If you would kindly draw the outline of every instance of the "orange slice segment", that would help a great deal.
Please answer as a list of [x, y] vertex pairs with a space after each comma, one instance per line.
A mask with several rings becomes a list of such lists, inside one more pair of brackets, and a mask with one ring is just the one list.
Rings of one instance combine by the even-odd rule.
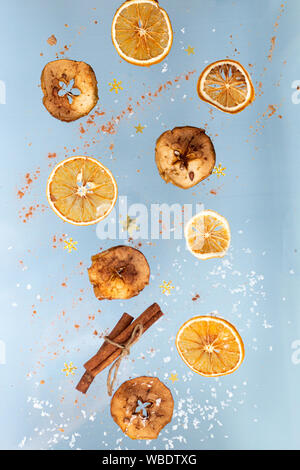
[[182, 325], [177, 334], [176, 339], [176, 347], [181, 357], [188, 367], [198, 374], [208, 377], [215, 377], [229, 374], [235, 371], [241, 364], [244, 358], [244, 347], [242, 339], [234, 326], [223, 319], [209, 316], [199, 316], [191, 319]]
[[225, 256], [230, 244], [230, 228], [228, 222], [225, 217], [222, 216], [216, 212], [211, 210], [204, 210], [190, 219], [185, 228], [185, 236], [188, 249], [193, 255], [199, 259], [206, 259]]
[[106, 217], [114, 207], [117, 197], [117, 185], [113, 176], [109, 170], [97, 160], [91, 157], [79, 156], [74, 156], [59, 163], [53, 170], [48, 178], [47, 187], [47, 196], [50, 206], [57, 215], [67, 222], [77, 225], [89, 225], [97, 223]]
[[212, 105], [225, 112], [234, 114], [240, 112], [254, 100], [255, 96], [255, 91], [250, 76], [243, 66], [237, 61], [227, 59], [215, 62], [207, 66], [200, 76], [198, 81], [197, 90], [200, 98]]
[[128, 62], [136, 65], [147, 66], [155, 64], [162, 61], [167, 55], [171, 49], [173, 38], [172, 26], [167, 13], [159, 6], [157, 1], [153, 0], [128, 0], [122, 4], [115, 14], [112, 24], [112, 40], [115, 47], [120, 56]]

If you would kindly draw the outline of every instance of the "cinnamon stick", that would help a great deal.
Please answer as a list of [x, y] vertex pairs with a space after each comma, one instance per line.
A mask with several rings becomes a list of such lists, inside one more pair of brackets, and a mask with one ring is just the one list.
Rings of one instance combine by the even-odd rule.
[[[125, 329], [129, 326], [134, 319], [134, 317], [133, 317], [127, 313], [123, 313], [123, 314], [111, 332], [106, 336], [110, 339], [113, 340]], [[97, 353], [99, 355], [101, 355], [105, 344], [105, 342], [104, 342], [99, 349]]]
[[[115, 326], [108, 336], [108, 338], [113, 340], [125, 329], [129, 326], [133, 319], [131, 315], [124, 313]], [[86, 371], [81, 378], [79, 382], [76, 387], [77, 390], [83, 393], [86, 393], [89, 387], [94, 380], [94, 376], [88, 371]], [[97, 354], [100, 360], [105, 343], [105, 341], [98, 351]]]
[[[114, 339], [115, 342], [119, 344], [123, 344], [127, 342], [131, 335], [133, 330], [137, 324], [141, 324], [143, 327], [143, 333], [154, 323], [163, 315], [159, 306], [156, 302], [149, 307], [137, 318], [118, 335]], [[103, 350], [101, 347], [101, 354], [98, 353], [83, 365], [91, 374], [94, 377], [100, 372], [114, 361], [121, 353], [121, 349], [108, 343], [103, 343]]]
[[[122, 351], [121, 349], [114, 346], [107, 344], [114, 349], [112, 353], [104, 360], [91, 370], [87, 371], [91, 376], [95, 378], [97, 374], [98, 374], [107, 367], [119, 357]], [[144, 323], [143, 328], [143, 335], [146, 330], [152, 326], [163, 314], [160, 310], [150, 318], [148, 322]], [[132, 332], [134, 327], [132, 329], [131, 326], [135, 323], [133, 322], [124, 332], [119, 335], [122, 339], [126, 335], [126, 339], [118, 340], [118, 337], [113, 340], [120, 344], [128, 340]], [[137, 318], [136, 324], [140, 323]], [[130, 334], [126, 333], [130, 330]]]

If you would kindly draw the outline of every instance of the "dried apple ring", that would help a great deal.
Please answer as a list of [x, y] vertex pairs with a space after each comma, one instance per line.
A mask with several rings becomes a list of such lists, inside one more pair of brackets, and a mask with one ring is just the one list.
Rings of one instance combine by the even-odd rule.
[[127, 299], [136, 296], [149, 283], [150, 269], [147, 261], [144, 255], [137, 249], [127, 246], [116, 246], [92, 256], [92, 264], [88, 271], [90, 281], [93, 285], [95, 295], [99, 300], [106, 299]]
[[115, 393], [111, 401], [111, 414], [114, 420], [126, 435], [132, 439], [156, 439], [163, 428], [171, 421], [174, 407], [174, 401], [170, 391], [158, 378], [142, 376], [124, 382]]
[[177, 127], [172, 130], [168, 130], [161, 135], [156, 142], [155, 155], [156, 164], [161, 177], [168, 183], [170, 182], [176, 186], [185, 189], [191, 188], [209, 176], [214, 169], [216, 158], [214, 147], [210, 138], [203, 129], [190, 126]]
[[98, 102], [98, 90], [96, 77], [92, 67], [84, 62], [63, 59], [50, 62], [44, 67], [41, 76], [41, 87], [44, 94], [43, 103], [46, 108], [52, 116], [62, 121], [70, 122], [78, 119], [88, 114]]

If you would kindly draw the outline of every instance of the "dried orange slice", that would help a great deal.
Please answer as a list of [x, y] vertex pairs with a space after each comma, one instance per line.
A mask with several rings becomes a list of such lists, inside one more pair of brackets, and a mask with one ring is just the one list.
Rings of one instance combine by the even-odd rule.
[[254, 100], [255, 96], [255, 91], [250, 76], [243, 66], [237, 61], [227, 59], [215, 62], [207, 66], [201, 74], [198, 81], [197, 90], [200, 98], [212, 105], [225, 112], [234, 114], [240, 112]]
[[189, 251], [196, 257], [202, 260], [217, 257], [223, 257], [229, 248], [231, 235], [230, 234], [230, 228], [228, 222], [225, 217], [222, 216], [216, 212], [211, 210], [204, 210], [191, 218], [185, 227], [185, 237]]
[[93, 158], [84, 156], [74, 156], [60, 162], [53, 170], [48, 178], [47, 187], [47, 196], [49, 204], [55, 213], [65, 221], [77, 225], [89, 225], [97, 223], [106, 217], [114, 207], [117, 197], [117, 185], [113, 176], [109, 170], [97, 160]]
[[244, 347], [242, 339], [234, 326], [223, 319], [209, 316], [199, 316], [190, 319], [182, 325], [177, 334], [176, 339], [176, 346], [179, 353], [184, 362], [195, 372], [206, 377], [215, 377], [229, 374], [235, 371], [241, 364], [244, 358]]
[[172, 47], [173, 35], [171, 23], [166, 11], [159, 6], [157, 0], [128, 0], [122, 4], [115, 14], [112, 24], [111, 34], [113, 43], [120, 56], [128, 62], [135, 65], [148, 66], [161, 62], [167, 55]]

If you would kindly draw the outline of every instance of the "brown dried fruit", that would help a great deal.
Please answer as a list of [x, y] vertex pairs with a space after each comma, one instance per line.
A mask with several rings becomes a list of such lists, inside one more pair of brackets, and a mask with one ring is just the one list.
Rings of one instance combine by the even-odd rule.
[[[111, 414], [114, 420], [120, 427], [124, 433], [132, 439], [156, 439], [161, 431], [172, 419], [174, 405], [174, 401], [170, 391], [157, 377], [145, 377], [143, 376], [124, 382], [115, 393], [111, 401]], [[145, 409], [140, 409], [143, 404]]]
[[212, 173], [216, 159], [214, 147], [210, 138], [205, 134], [205, 130], [190, 126], [177, 127], [172, 130], [168, 130], [161, 135], [156, 142], [155, 157], [157, 167], [162, 178], [168, 183], [170, 182], [176, 186], [185, 189], [194, 186], [207, 177]]
[[137, 295], [149, 283], [150, 269], [147, 261], [145, 257], [140, 251], [128, 246], [117, 246], [102, 252], [92, 257], [92, 264], [88, 271], [90, 282], [93, 284], [95, 296], [100, 300], [107, 299], [128, 299]]
[[51, 115], [60, 120], [68, 122], [76, 120], [88, 114], [98, 102], [98, 90], [96, 77], [92, 68], [84, 62], [63, 59], [50, 62], [44, 67], [41, 77], [41, 87], [44, 94], [43, 101], [44, 105]]

